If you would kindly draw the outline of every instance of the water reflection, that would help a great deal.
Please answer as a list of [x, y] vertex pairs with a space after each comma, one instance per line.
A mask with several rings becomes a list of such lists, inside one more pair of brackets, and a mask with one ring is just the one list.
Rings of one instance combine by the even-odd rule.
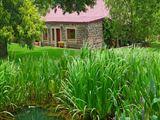
[[35, 107], [31, 108], [26, 108], [22, 110], [17, 113], [16, 113], [15, 117], [16, 115], [16, 120], [66, 120], [62, 118], [57, 116], [47, 116], [47, 113], [48, 111], [41, 108]]

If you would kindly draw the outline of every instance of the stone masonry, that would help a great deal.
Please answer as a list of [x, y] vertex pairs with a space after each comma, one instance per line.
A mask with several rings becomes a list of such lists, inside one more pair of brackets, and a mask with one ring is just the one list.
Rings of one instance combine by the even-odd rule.
[[89, 23], [87, 28], [88, 30], [88, 40], [87, 38], [89, 46], [91, 46], [93, 48], [101, 48], [103, 44], [103, 22], [101, 19], [101, 21], [90, 23]]
[[[99, 20], [97, 21], [96, 21], [88, 23], [52, 23], [54, 22], [50, 23], [46, 23], [48, 30], [50, 31], [50, 29], [54, 27], [55, 29], [56, 27], [61, 29], [62, 42], [63, 40], [64, 42], [66, 47], [71, 48], [79, 48], [83, 47], [84, 44], [88, 44], [90, 47], [94, 48], [98, 48], [102, 47], [103, 41], [103, 24], [102, 26], [103, 20]], [[74, 40], [67, 40], [67, 31], [68, 27], [69, 29], [71, 28], [75, 29], [76, 33], [76, 39]], [[49, 38], [50, 40], [51, 35], [49, 31]]]

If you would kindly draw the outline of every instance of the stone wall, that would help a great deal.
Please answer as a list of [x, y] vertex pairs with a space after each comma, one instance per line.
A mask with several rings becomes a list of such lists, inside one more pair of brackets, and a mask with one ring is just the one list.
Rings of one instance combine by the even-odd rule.
[[91, 46], [93, 48], [101, 48], [103, 44], [103, 21], [99, 21], [91, 23], [88, 24], [88, 28], [87, 28], [89, 32], [88, 33], [88, 40], [89, 46]]
[[[86, 24], [79, 24], [63, 23], [64, 24], [60, 23], [47, 23], [47, 28], [49, 28], [49, 29], [53, 27], [57, 28], [56, 27], [61, 29], [62, 35], [61, 34], [62, 38], [62, 42], [63, 41], [65, 42], [65, 46], [69, 48], [81, 48], [83, 46], [83, 42], [86, 38], [87, 40], [87, 28]], [[72, 28], [76, 30], [76, 39], [74, 40], [68, 40], [67, 37], [67, 29], [69, 28], [73, 29]]]
[[[55, 27], [56, 29], [56, 27], [61, 29], [62, 33], [62, 41], [66, 42], [65, 43], [65, 46], [69, 48], [81, 48], [84, 44], [88, 44], [92, 47], [98, 47], [98, 48], [102, 46], [103, 36], [103, 32], [102, 19], [101, 21], [97, 21], [90, 23], [47, 23], [47, 28], [49, 28], [49, 29], [53, 27]], [[67, 28], [74, 28], [76, 31], [76, 40], [68, 40], [67, 37]]]

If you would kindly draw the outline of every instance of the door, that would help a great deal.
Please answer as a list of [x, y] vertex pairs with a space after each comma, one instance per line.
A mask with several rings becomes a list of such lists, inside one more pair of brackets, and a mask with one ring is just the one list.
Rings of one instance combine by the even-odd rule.
[[57, 45], [59, 48], [58, 42], [61, 41], [61, 32], [59, 28], [56, 28], [56, 37]]

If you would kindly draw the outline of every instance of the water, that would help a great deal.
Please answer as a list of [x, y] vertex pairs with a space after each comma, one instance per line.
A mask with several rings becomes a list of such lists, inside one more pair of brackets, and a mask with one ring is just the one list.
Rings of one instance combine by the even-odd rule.
[[18, 120], [66, 120], [64, 118], [56, 116], [47, 116], [47, 113], [48, 111], [38, 107], [35, 107], [31, 108], [26, 108], [22, 110], [17, 112], [15, 115], [15, 119]]

